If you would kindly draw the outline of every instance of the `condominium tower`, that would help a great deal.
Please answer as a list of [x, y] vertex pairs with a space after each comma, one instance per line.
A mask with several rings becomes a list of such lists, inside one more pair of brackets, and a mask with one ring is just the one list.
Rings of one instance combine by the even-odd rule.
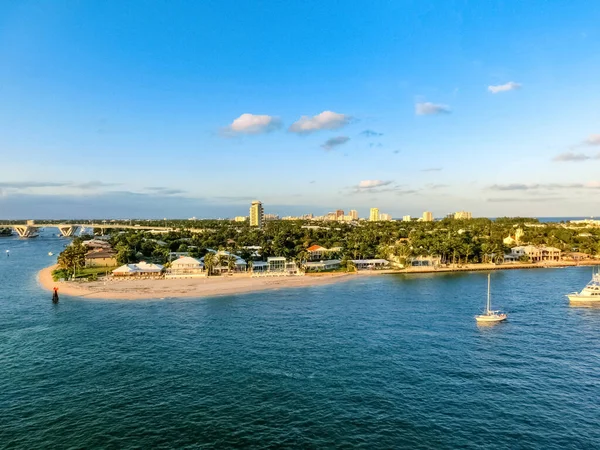
[[263, 206], [261, 202], [257, 200], [252, 202], [250, 209], [250, 226], [257, 227], [261, 228], [264, 222], [264, 211]]
[[379, 208], [371, 208], [370, 211], [369, 221], [379, 221]]
[[352, 220], [358, 220], [358, 214], [357, 210], [350, 210], [349, 214]]
[[433, 221], [433, 216], [431, 212], [429, 211], [425, 211], [424, 213], [423, 211], [422, 221], [426, 222], [430, 222]]

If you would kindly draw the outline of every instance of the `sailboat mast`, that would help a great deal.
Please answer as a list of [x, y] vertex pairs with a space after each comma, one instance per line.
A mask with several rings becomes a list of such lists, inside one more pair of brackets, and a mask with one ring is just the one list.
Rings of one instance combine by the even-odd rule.
[[487, 301], [487, 311], [489, 314], [490, 308], [491, 310], [490, 291], [490, 275], [492, 274], [488, 274], [488, 284]]

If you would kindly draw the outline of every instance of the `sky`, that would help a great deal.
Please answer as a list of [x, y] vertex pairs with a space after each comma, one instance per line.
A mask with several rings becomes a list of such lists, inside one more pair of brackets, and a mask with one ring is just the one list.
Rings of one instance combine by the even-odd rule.
[[454, 0], [289, 1], [122, 1], [0, 0], [0, 219], [29, 218], [208, 218], [247, 215], [251, 199], [261, 199], [268, 214], [291, 215], [355, 209], [365, 218], [372, 206], [398, 217], [432, 211], [437, 218], [457, 210], [471, 210], [474, 216], [600, 216], [600, 88], [600, 3], [580, 0], [480, 1]]

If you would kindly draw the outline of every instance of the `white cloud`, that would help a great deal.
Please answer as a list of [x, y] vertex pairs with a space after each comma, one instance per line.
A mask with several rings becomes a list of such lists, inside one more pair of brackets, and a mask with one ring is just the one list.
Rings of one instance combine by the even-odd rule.
[[392, 183], [392, 181], [374, 180], [364, 180], [359, 182], [358, 188], [361, 189], [371, 189], [379, 187], [388, 185]]
[[323, 111], [323, 112], [312, 117], [308, 116], [303, 116], [289, 127], [289, 132], [302, 133], [308, 133], [320, 130], [331, 129], [338, 129], [346, 125], [350, 122], [351, 118], [350, 116], [330, 111]]
[[519, 83], [515, 82], [511, 81], [501, 85], [492, 85], [488, 86], [488, 91], [489, 91], [494, 94], [502, 92], [505, 92], [519, 89], [523, 86]]
[[449, 106], [441, 104], [436, 104], [429, 102], [419, 102], [421, 103], [416, 103], [415, 107], [415, 111], [416, 115], [432, 115], [446, 113], [451, 113]]
[[600, 134], [594, 134], [596, 135], [591, 135], [586, 139], [585, 143], [589, 145], [600, 145]]
[[256, 115], [248, 113], [245, 113], [236, 119], [227, 127], [225, 129], [226, 134], [258, 134], [270, 132], [279, 129], [281, 126], [281, 122], [279, 118], [267, 115]]

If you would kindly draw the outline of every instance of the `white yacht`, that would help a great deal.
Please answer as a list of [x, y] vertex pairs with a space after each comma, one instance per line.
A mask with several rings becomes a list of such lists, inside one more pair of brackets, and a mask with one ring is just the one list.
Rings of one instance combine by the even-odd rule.
[[594, 273], [590, 282], [579, 292], [575, 292], [567, 295], [568, 299], [573, 303], [581, 302], [585, 303], [596, 302], [600, 302], [600, 273]]
[[507, 314], [496, 310], [497, 311], [491, 310], [490, 280], [490, 274], [488, 274], [488, 287], [486, 308], [483, 314], [475, 316], [477, 322], [484, 323], [492, 323], [499, 322], [503, 321], [507, 319]]

